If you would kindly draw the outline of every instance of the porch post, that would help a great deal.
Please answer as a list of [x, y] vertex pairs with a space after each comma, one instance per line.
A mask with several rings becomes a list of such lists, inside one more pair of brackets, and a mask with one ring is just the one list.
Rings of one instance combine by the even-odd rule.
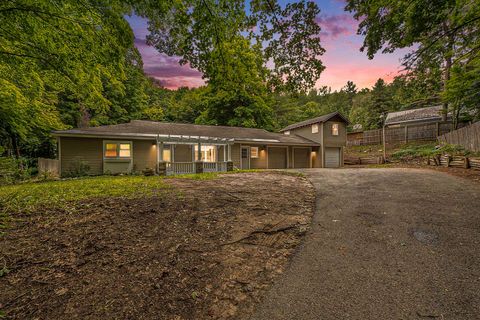
[[198, 142], [197, 147], [198, 147], [197, 154], [198, 161], [202, 161], [202, 155], [201, 146], [201, 142]]
[[197, 152], [197, 156], [198, 160], [196, 161], [195, 162], [195, 173], [203, 173], [203, 168], [202, 153], [201, 148], [201, 144], [200, 140], [197, 144], [198, 148]]
[[227, 145], [225, 145], [227, 144], [223, 145], [223, 161], [226, 162], [227, 160]]
[[157, 170], [159, 175], [166, 175], [167, 167], [166, 168], [166, 163], [164, 160], [163, 155], [164, 145], [163, 141], [158, 142], [157, 140]]
[[159, 162], [163, 162], [164, 161], [163, 154], [164, 148], [164, 144], [162, 140], [160, 143], [157, 143], [158, 147], [158, 158]]
[[231, 144], [227, 144], [226, 147], [228, 147], [228, 151], [227, 166], [227, 171], [233, 171], [233, 163], [231, 159]]

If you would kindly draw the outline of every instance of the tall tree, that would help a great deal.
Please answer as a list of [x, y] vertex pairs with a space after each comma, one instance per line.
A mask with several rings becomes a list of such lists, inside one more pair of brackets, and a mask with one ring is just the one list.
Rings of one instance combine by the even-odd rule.
[[160, 52], [181, 57], [180, 64], [188, 64], [202, 72], [207, 81], [213, 80], [219, 71], [218, 64], [223, 65], [223, 69], [230, 68], [226, 50], [230, 44], [242, 38], [248, 41], [249, 46], [259, 48], [263, 65], [269, 67], [265, 80], [269, 88], [279, 91], [297, 92], [306, 90], [313, 87], [324, 67], [319, 58], [325, 51], [320, 44], [320, 28], [315, 19], [319, 12], [317, 5], [312, 1], [301, 0], [294, 3], [289, 3], [282, 7], [276, 0], [253, 0], [248, 3], [244, 0], [194, 0], [162, 1], [151, 0], [143, 2], [136, 7], [136, 12], [149, 19], [149, 28], [148, 43], [155, 46]]
[[[358, 33], [366, 36], [361, 51], [366, 50], [369, 58], [373, 58], [376, 53], [383, 48], [382, 52], [392, 52], [399, 48], [412, 48], [413, 52], [405, 57], [405, 64], [407, 68], [417, 68], [422, 69], [424, 64], [430, 64], [434, 63], [442, 69], [443, 77], [443, 90], [444, 92], [451, 77], [451, 66], [461, 57], [465, 55], [472, 57], [479, 54], [480, 48], [478, 35], [480, 31], [480, 2], [475, 0], [441, 1], [419, 0], [400, 0], [396, 1], [376, 0], [349, 0], [345, 9], [354, 12], [356, 18], [360, 21]], [[445, 120], [448, 109], [448, 101], [445, 101], [443, 116]], [[478, 45], [471, 46], [472, 42]]]

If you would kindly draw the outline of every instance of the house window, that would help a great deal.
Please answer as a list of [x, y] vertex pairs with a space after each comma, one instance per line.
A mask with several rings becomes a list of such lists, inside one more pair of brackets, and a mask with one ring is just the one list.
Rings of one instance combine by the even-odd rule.
[[337, 136], [339, 135], [339, 124], [332, 124], [332, 135]]
[[290, 135], [290, 131], [285, 131], [284, 134], [286, 135]]
[[310, 127], [312, 128], [312, 133], [318, 133], [319, 127], [318, 129], [318, 124], [314, 124]]
[[260, 148], [256, 147], [251, 147], [250, 152], [251, 158], [258, 158], [258, 149]]
[[[216, 162], [216, 159], [217, 147], [213, 145], [201, 145], [201, 161], [208, 162]], [[195, 145], [195, 160], [199, 162], [198, 155], [198, 145]]]
[[104, 147], [104, 157], [107, 158], [131, 158], [131, 146], [132, 146], [131, 142], [118, 142], [108, 141], [110, 142], [105, 142]]
[[105, 157], [108, 158], [116, 158], [117, 156], [117, 144], [115, 143], [106, 143], [105, 146]]
[[131, 156], [131, 144], [127, 143], [120, 143], [119, 146], [119, 157], [122, 158], [130, 158]]

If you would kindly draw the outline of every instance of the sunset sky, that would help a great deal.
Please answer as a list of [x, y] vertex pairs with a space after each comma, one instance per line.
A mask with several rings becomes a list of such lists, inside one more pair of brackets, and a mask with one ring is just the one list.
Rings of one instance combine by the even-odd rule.
[[[400, 69], [400, 60], [407, 51], [399, 51], [392, 54], [384, 54], [378, 53], [373, 60], [369, 60], [364, 53], [359, 51], [364, 37], [356, 35], [358, 23], [351, 14], [343, 10], [345, 3], [341, 0], [317, 0], [321, 12], [317, 20], [321, 27], [321, 44], [327, 51], [321, 58], [326, 68], [317, 82], [316, 87], [329, 86], [334, 90], [340, 89], [349, 80], [353, 81], [359, 88], [371, 87], [378, 78], [382, 78], [389, 83]], [[171, 57], [158, 53], [156, 49], [145, 44], [145, 38], [148, 32], [147, 27], [147, 21], [136, 16], [127, 18], [135, 34], [135, 43], [142, 55], [144, 63], [144, 69], [147, 74], [159, 80], [167, 88], [174, 89], [181, 86], [198, 87], [204, 83], [201, 73], [186, 66], [179, 66], [177, 57]]]

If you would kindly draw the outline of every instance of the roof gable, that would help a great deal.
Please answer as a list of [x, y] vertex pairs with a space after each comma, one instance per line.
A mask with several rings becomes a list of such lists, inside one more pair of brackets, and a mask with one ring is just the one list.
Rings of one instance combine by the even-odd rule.
[[292, 124], [280, 130], [280, 132], [288, 131], [294, 129], [310, 125], [315, 123], [319, 123], [328, 121], [332, 119], [337, 119], [346, 123], [347, 124], [349, 124], [349, 120], [340, 113], [340, 112], [336, 111], [331, 113], [307, 120]]

